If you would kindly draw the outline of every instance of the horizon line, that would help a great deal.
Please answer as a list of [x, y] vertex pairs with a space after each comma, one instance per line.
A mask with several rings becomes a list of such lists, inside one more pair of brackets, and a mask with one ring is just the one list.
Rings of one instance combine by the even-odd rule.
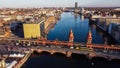
[[[76, 8], [74, 7], [69, 7], [71, 6], [67, 7], [53, 7], [49, 6], [51, 7], [0, 7], [1, 8]], [[120, 6], [79, 6], [78, 8], [82, 7], [89, 8], [98, 8], [96, 7], [101, 8], [120, 8]]]

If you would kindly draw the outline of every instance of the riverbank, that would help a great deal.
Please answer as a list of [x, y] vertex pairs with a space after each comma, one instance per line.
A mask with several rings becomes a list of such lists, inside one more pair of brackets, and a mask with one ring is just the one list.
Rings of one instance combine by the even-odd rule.
[[26, 54], [16, 65], [15, 68], [21, 68], [22, 66], [28, 59], [32, 53], [32, 51], [30, 51], [27, 53]]

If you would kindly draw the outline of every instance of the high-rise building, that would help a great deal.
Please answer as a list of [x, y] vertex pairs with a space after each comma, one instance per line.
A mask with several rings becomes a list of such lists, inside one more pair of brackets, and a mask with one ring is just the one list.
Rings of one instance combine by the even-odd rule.
[[44, 21], [46, 20], [42, 19], [41, 20], [32, 22], [26, 23], [23, 24], [24, 36], [24, 38], [37, 38], [42, 36], [42, 32], [44, 29]]
[[79, 13], [80, 11], [78, 7], [78, 2], [75, 2], [75, 7], [74, 11], [75, 13]]
[[76, 1], [75, 3], [75, 8], [79, 7], [78, 6], [78, 3]]
[[44, 17], [37, 21], [29, 22], [27, 24], [27, 22], [23, 24], [24, 36], [24, 38], [37, 38], [45, 35], [43, 34], [48, 32], [46, 31], [48, 31], [51, 24], [55, 21], [55, 17], [54, 16], [50, 16], [48, 17]]

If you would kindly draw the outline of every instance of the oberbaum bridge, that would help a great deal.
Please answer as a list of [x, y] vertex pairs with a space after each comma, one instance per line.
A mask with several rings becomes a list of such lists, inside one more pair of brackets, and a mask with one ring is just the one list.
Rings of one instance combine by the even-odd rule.
[[[87, 41], [87, 43], [86, 44], [78, 43], [73, 42], [74, 38], [74, 34], [73, 34], [72, 30], [70, 30], [69, 37], [69, 41], [63, 41], [53, 40], [55, 41], [48, 40], [45, 38], [38, 38], [37, 40], [33, 39], [29, 39], [17, 38], [0, 38], [0, 40], [4, 40], [8, 42], [12, 42], [16, 43], [14, 42], [21, 44], [26, 44], [33, 45], [31, 44], [38, 45], [43, 45], [43, 46], [35, 47], [33, 46], [29, 47], [30, 51], [30, 53], [35, 52], [35, 51], [39, 53], [44, 52], [49, 52], [51, 55], [57, 53], [61, 53], [65, 55], [67, 56], [65, 57], [71, 57], [71, 56], [73, 53], [78, 54], [84, 55], [90, 59], [94, 57], [100, 57], [105, 58], [109, 60], [116, 59], [120, 59], [120, 56], [117, 56], [120, 54], [117, 54], [117, 55], [113, 53], [114, 54], [112, 54], [101, 52], [94, 51], [98, 49], [99, 51], [101, 48], [102, 52], [104, 50], [108, 51], [110, 50], [114, 52], [116, 52], [116, 51], [120, 53], [120, 47], [118, 46], [112, 46], [105, 44], [93, 44], [92, 41], [92, 35], [91, 31], [88, 32]], [[87, 48], [89, 50], [83, 50], [71, 48], [69, 47], [76, 47], [74, 46], [79, 46], [81, 49], [83, 46]], [[45, 46], [48, 45], [61, 46], [61, 48], [45, 47], [44, 46]], [[68, 48], [62, 48], [62, 46], [68, 46]]]

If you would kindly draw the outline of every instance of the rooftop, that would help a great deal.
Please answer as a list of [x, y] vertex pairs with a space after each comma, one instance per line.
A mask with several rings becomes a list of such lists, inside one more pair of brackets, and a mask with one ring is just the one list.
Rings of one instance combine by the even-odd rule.
[[45, 19], [46, 18], [42, 17], [39, 19], [35, 19], [37, 18], [31, 19], [28, 21], [27, 20], [25, 24], [39, 24], [45, 21]]

